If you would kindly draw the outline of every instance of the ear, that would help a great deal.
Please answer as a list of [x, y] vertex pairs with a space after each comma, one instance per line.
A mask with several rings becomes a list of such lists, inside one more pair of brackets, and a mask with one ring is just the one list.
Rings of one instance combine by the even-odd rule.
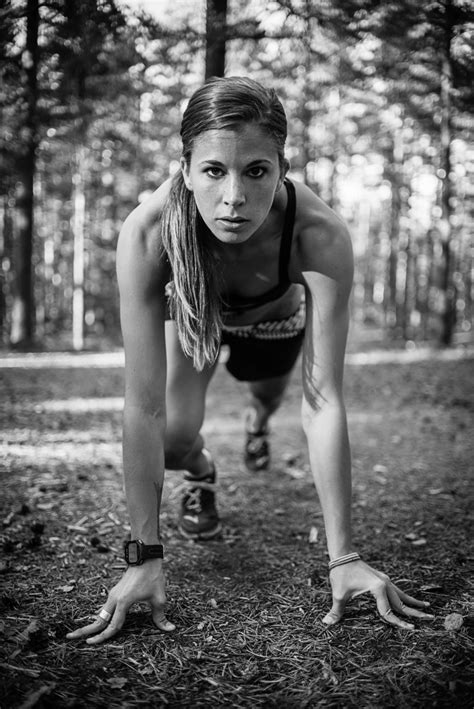
[[280, 171], [280, 175], [276, 191], [278, 191], [282, 187], [284, 180], [285, 177], [287, 173], [290, 168], [290, 163], [285, 157], [283, 166]]
[[189, 164], [184, 157], [180, 157], [180, 166], [184, 181], [186, 186], [188, 190], [192, 191], [192, 184], [190, 176]]

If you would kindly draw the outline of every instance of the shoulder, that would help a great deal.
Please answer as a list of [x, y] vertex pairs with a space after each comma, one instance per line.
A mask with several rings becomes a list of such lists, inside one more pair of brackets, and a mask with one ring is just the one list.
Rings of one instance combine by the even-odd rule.
[[161, 241], [160, 228], [160, 220], [170, 192], [171, 179], [164, 183], [130, 213], [124, 222], [120, 231], [117, 247], [117, 257], [116, 261], [119, 287], [126, 285], [133, 281], [141, 282], [144, 287], [152, 283], [166, 279], [167, 265]]
[[300, 278], [307, 272], [316, 272], [336, 281], [342, 286], [351, 287], [353, 275], [353, 257], [351, 239], [347, 226], [341, 218], [321, 199], [308, 187], [304, 184], [295, 182], [296, 198], [296, 209], [294, 233], [295, 246], [292, 267]]

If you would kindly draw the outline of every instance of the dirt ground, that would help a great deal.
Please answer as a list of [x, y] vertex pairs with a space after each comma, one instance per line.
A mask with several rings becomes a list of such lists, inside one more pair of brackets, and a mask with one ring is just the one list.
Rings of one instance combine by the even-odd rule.
[[274, 420], [272, 431], [273, 466], [266, 474], [246, 473], [242, 463], [242, 415], [246, 392], [219, 367], [210, 389], [205, 435], [219, 468], [219, 506], [224, 525], [223, 538], [203, 545], [181, 539], [175, 527], [182, 474], [167, 472], [163, 506], [163, 524], [168, 582], [168, 616], [178, 627], [172, 635], [162, 635], [153, 625], [146, 607], [137, 605], [117, 638], [97, 648], [66, 640], [64, 634], [97, 611], [124, 567], [120, 550], [128, 529], [121, 478], [121, 418], [123, 371], [119, 356], [98, 360], [73, 355], [60, 360], [29, 359], [27, 366], [12, 366], [12, 360], [0, 358], [1, 470], [2, 474], [0, 591], [0, 708], [33, 707], [269, 707], [288, 709], [331, 707], [472, 707], [474, 699], [473, 666], [473, 563], [474, 358], [466, 358], [381, 361], [349, 359], [346, 372], [346, 396], [353, 452], [354, 538], [365, 560], [391, 576], [406, 591], [431, 602], [434, 621], [418, 623], [415, 632], [396, 630], [381, 622], [369, 597], [350, 604], [343, 622], [329, 630], [320, 621], [330, 605], [322, 516], [310, 474], [299, 414], [301, 391], [299, 375], [296, 371], [285, 404]]

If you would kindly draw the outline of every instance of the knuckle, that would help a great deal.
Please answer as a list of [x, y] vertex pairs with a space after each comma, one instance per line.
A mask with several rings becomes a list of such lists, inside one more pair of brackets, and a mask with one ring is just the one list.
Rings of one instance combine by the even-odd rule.
[[377, 579], [373, 582], [371, 590], [375, 593], [379, 593], [385, 590], [386, 586], [386, 582], [382, 579]]

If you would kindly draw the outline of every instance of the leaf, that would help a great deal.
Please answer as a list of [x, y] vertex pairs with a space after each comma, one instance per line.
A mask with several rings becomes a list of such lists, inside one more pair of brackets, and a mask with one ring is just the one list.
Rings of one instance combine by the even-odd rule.
[[116, 676], [118, 677], [114, 677], [107, 680], [107, 683], [111, 688], [116, 689], [121, 689], [127, 684], [128, 680], [126, 677]]
[[66, 585], [58, 587], [57, 586], [56, 590], [61, 591], [65, 593], [68, 593], [74, 590], [75, 588], [75, 586], [71, 585]]
[[318, 535], [319, 533], [317, 528], [313, 526], [312, 526], [310, 530], [309, 537], [308, 542], [309, 540], [309, 544], [316, 544], [318, 540]]
[[456, 631], [460, 629], [464, 623], [463, 616], [458, 613], [454, 612], [449, 614], [445, 617], [444, 624], [445, 629], [449, 631]]

